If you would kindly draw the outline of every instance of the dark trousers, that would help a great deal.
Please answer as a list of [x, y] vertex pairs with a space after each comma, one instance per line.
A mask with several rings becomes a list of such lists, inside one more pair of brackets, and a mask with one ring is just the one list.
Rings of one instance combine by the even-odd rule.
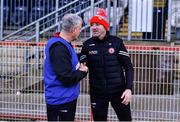
[[119, 95], [118, 97], [106, 98], [101, 98], [91, 97], [91, 107], [93, 116], [93, 120], [96, 121], [107, 121], [107, 115], [109, 103], [110, 102], [115, 112], [116, 113], [119, 120], [120, 121], [131, 121], [132, 119], [131, 117], [130, 104], [126, 105], [122, 104], [122, 100]]
[[72, 101], [64, 104], [56, 105], [51, 105], [47, 104], [47, 115], [48, 121], [74, 121], [76, 108], [77, 99], [76, 99]]

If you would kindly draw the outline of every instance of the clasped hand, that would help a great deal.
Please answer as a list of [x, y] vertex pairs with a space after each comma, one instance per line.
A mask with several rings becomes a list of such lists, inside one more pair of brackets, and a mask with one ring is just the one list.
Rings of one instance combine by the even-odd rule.
[[88, 68], [85, 63], [81, 63], [79, 69], [81, 71], [88, 72]]

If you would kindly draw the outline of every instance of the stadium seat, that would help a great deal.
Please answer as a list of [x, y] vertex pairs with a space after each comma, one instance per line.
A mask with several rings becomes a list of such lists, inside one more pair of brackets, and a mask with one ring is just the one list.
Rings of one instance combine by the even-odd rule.
[[28, 8], [24, 6], [18, 6], [16, 7], [15, 8], [14, 13], [12, 15], [12, 19], [11, 20], [13, 21], [11, 21], [14, 25], [18, 26], [22, 26], [26, 21], [27, 23], [28, 17], [28, 13], [27, 15], [28, 11]]
[[31, 12], [30, 15], [30, 22], [32, 22], [38, 19], [44, 15], [45, 13], [45, 8], [41, 6], [36, 6], [38, 7], [33, 7]]
[[3, 22], [7, 24], [9, 23], [9, 7], [8, 6], [4, 6], [3, 9]]

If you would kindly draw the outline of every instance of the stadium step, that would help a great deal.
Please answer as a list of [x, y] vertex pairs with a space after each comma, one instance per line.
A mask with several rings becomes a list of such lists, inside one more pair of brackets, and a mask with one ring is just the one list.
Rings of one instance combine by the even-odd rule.
[[128, 30], [128, 28], [120, 28], [120, 32], [127, 32]]
[[[121, 37], [127, 37], [128, 35], [128, 15], [125, 15], [123, 20], [121, 20], [120, 27], [118, 35]], [[153, 7], [156, 8], [160, 8], [165, 7], [167, 1], [165, 0], [154, 0]], [[137, 37], [141, 38], [143, 35], [143, 33], [142, 32], [132, 32], [131, 35], [133, 37], [139, 38]], [[166, 25], [165, 30], [165, 37], [167, 40], [167, 33], [168, 31], [167, 26], [168, 28], [167, 19], [166, 22], [165, 27]]]
[[[128, 15], [125, 15], [123, 20], [121, 20], [120, 29], [118, 30], [120, 30], [118, 34], [120, 37], [127, 37], [128, 35]], [[141, 33], [143, 32], [133, 32], [132, 31], [131, 36], [137, 38], [141, 38], [143, 34]]]
[[[142, 35], [142, 32], [133, 32], [132, 31], [131, 36], [136, 37], [142, 37], [143, 33]], [[128, 36], [128, 32], [119, 32], [118, 35], [120, 36], [127, 37]]]
[[161, 8], [165, 7], [165, 0], [154, 0], [153, 6], [157, 8]]
[[168, 20], [166, 20], [165, 29], [165, 39], [167, 39], [168, 31]]

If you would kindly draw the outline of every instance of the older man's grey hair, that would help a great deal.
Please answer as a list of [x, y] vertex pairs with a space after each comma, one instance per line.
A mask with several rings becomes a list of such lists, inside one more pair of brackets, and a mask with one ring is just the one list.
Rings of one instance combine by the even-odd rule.
[[61, 27], [63, 31], [70, 32], [71, 32], [71, 30], [79, 26], [82, 22], [82, 21], [81, 17], [75, 14], [73, 14], [69, 13], [71, 14], [66, 14], [62, 19], [62, 23]]

